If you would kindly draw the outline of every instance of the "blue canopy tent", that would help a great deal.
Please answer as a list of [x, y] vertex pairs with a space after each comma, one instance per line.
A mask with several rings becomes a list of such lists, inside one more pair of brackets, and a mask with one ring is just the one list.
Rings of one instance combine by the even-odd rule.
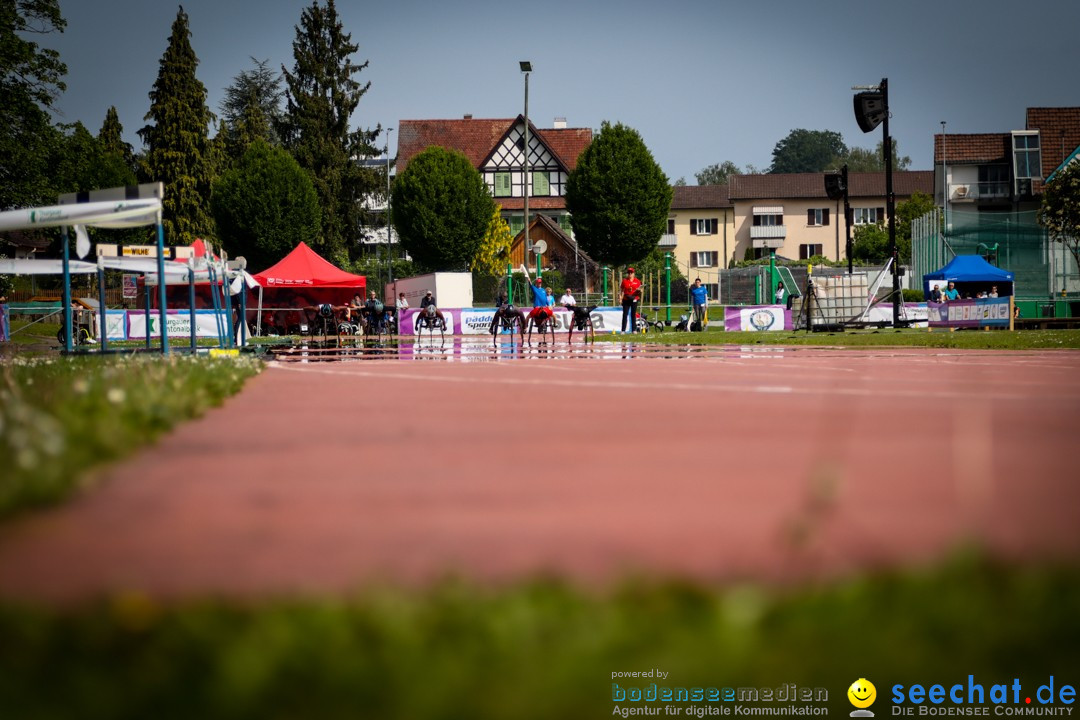
[[978, 255], [958, 255], [941, 269], [923, 275], [924, 293], [929, 297], [932, 284], [940, 284], [943, 290], [948, 282], [953, 281], [961, 292], [973, 295], [982, 290], [989, 291], [993, 286], [997, 286], [999, 295], [1003, 297], [1013, 294], [1014, 273], [996, 267]]

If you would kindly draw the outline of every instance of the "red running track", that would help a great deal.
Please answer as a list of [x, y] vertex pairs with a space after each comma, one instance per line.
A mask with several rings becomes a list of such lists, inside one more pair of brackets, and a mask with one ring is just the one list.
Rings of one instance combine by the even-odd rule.
[[341, 593], [375, 582], [424, 583], [451, 575], [492, 583], [549, 573], [592, 584], [635, 574], [690, 577], [711, 581], [749, 578], [782, 582], [934, 560], [972, 541], [1003, 557], [1076, 559], [1080, 554], [1080, 476], [1073, 461], [1080, 423], [1080, 352], [1002, 352], [761, 348], [717, 348], [692, 359], [663, 359], [643, 351], [586, 351], [529, 362], [383, 361], [272, 365], [223, 407], [176, 430], [156, 446], [101, 473], [99, 485], [63, 506], [0, 527], [0, 595], [65, 602], [128, 590], [172, 598], [206, 594], [236, 596]]

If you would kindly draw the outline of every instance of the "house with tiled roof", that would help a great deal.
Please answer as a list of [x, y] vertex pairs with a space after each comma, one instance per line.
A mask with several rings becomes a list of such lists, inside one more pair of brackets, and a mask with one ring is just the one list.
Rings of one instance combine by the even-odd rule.
[[719, 270], [727, 266], [734, 243], [734, 209], [728, 197], [728, 185], [705, 185], [701, 186], [675, 186], [667, 223], [667, 233], [661, 237], [660, 246], [673, 254], [674, 261], [690, 280], [700, 277], [708, 289], [710, 298], [717, 298]]
[[[730, 178], [727, 194], [733, 210], [733, 228], [730, 261], [766, 257], [771, 252], [788, 259], [806, 259], [818, 255], [837, 261], [847, 259], [842, 201], [829, 199], [825, 190], [825, 173], [781, 174], [736, 175]], [[853, 224], [888, 223], [884, 172], [849, 174], [849, 195]], [[899, 205], [917, 192], [933, 194], [934, 171], [895, 171], [892, 176], [895, 201]]]
[[553, 128], [539, 128], [529, 121], [528, 183], [525, 178], [525, 117], [501, 119], [481, 119], [466, 115], [460, 119], [402, 120], [399, 124], [396, 168], [398, 172], [405, 172], [411, 159], [428, 147], [437, 145], [462, 152], [482, 175], [514, 235], [524, 229], [524, 194], [528, 186], [530, 215], [540, 214], [552, 219], [568, 234], [572, 234], [565, 199], [566, 182], [581, 153], [592, 141], [592, 129], [566, 127], [565, 120], [557, 119]]
[[935, 196], [938, 205], [947, 205], [946, 210], [995, 212], [1030, 209], [1038, 204], [1044, 181], [1080, 148], [1080, 107], [1074, 108], [1027, 108], [1024, 129], [998, 133], [960, 134], [936, 134], [934, 140]]

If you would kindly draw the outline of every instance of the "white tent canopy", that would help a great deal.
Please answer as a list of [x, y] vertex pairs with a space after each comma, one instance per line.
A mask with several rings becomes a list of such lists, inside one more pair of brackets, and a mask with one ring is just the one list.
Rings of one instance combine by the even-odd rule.
[[103, 228], [130, 228], [156, 224], [162, 208], [161, 201], [154, 197], [140, 200], [96, 202], [23, 209], [0, 212], [0, 231], [80, 225]]
[[[53, 259], [0, 259], [0, 274], [36, 275], [49, 274], [64, 274], [63, 260]], [[97, 272], [97, 264], [73, 260], [69, 262], [69, 273], [74, 274], [90, 274]]]

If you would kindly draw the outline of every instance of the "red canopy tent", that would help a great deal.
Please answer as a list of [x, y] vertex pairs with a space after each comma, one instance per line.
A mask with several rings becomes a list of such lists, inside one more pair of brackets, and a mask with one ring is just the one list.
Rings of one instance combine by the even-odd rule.
[[[349, 288], [362, 294], [366, 286], [366, 278], [348, 273], [336, 267], [316, 253], [305, 242], [300, 242], [292, 252], [272, 267], [253, 275], [259, 284], [267, 289], [290, 288], [327, 288], [342, 289]], [[347, 293], [347, 300], [353, 293]]]

